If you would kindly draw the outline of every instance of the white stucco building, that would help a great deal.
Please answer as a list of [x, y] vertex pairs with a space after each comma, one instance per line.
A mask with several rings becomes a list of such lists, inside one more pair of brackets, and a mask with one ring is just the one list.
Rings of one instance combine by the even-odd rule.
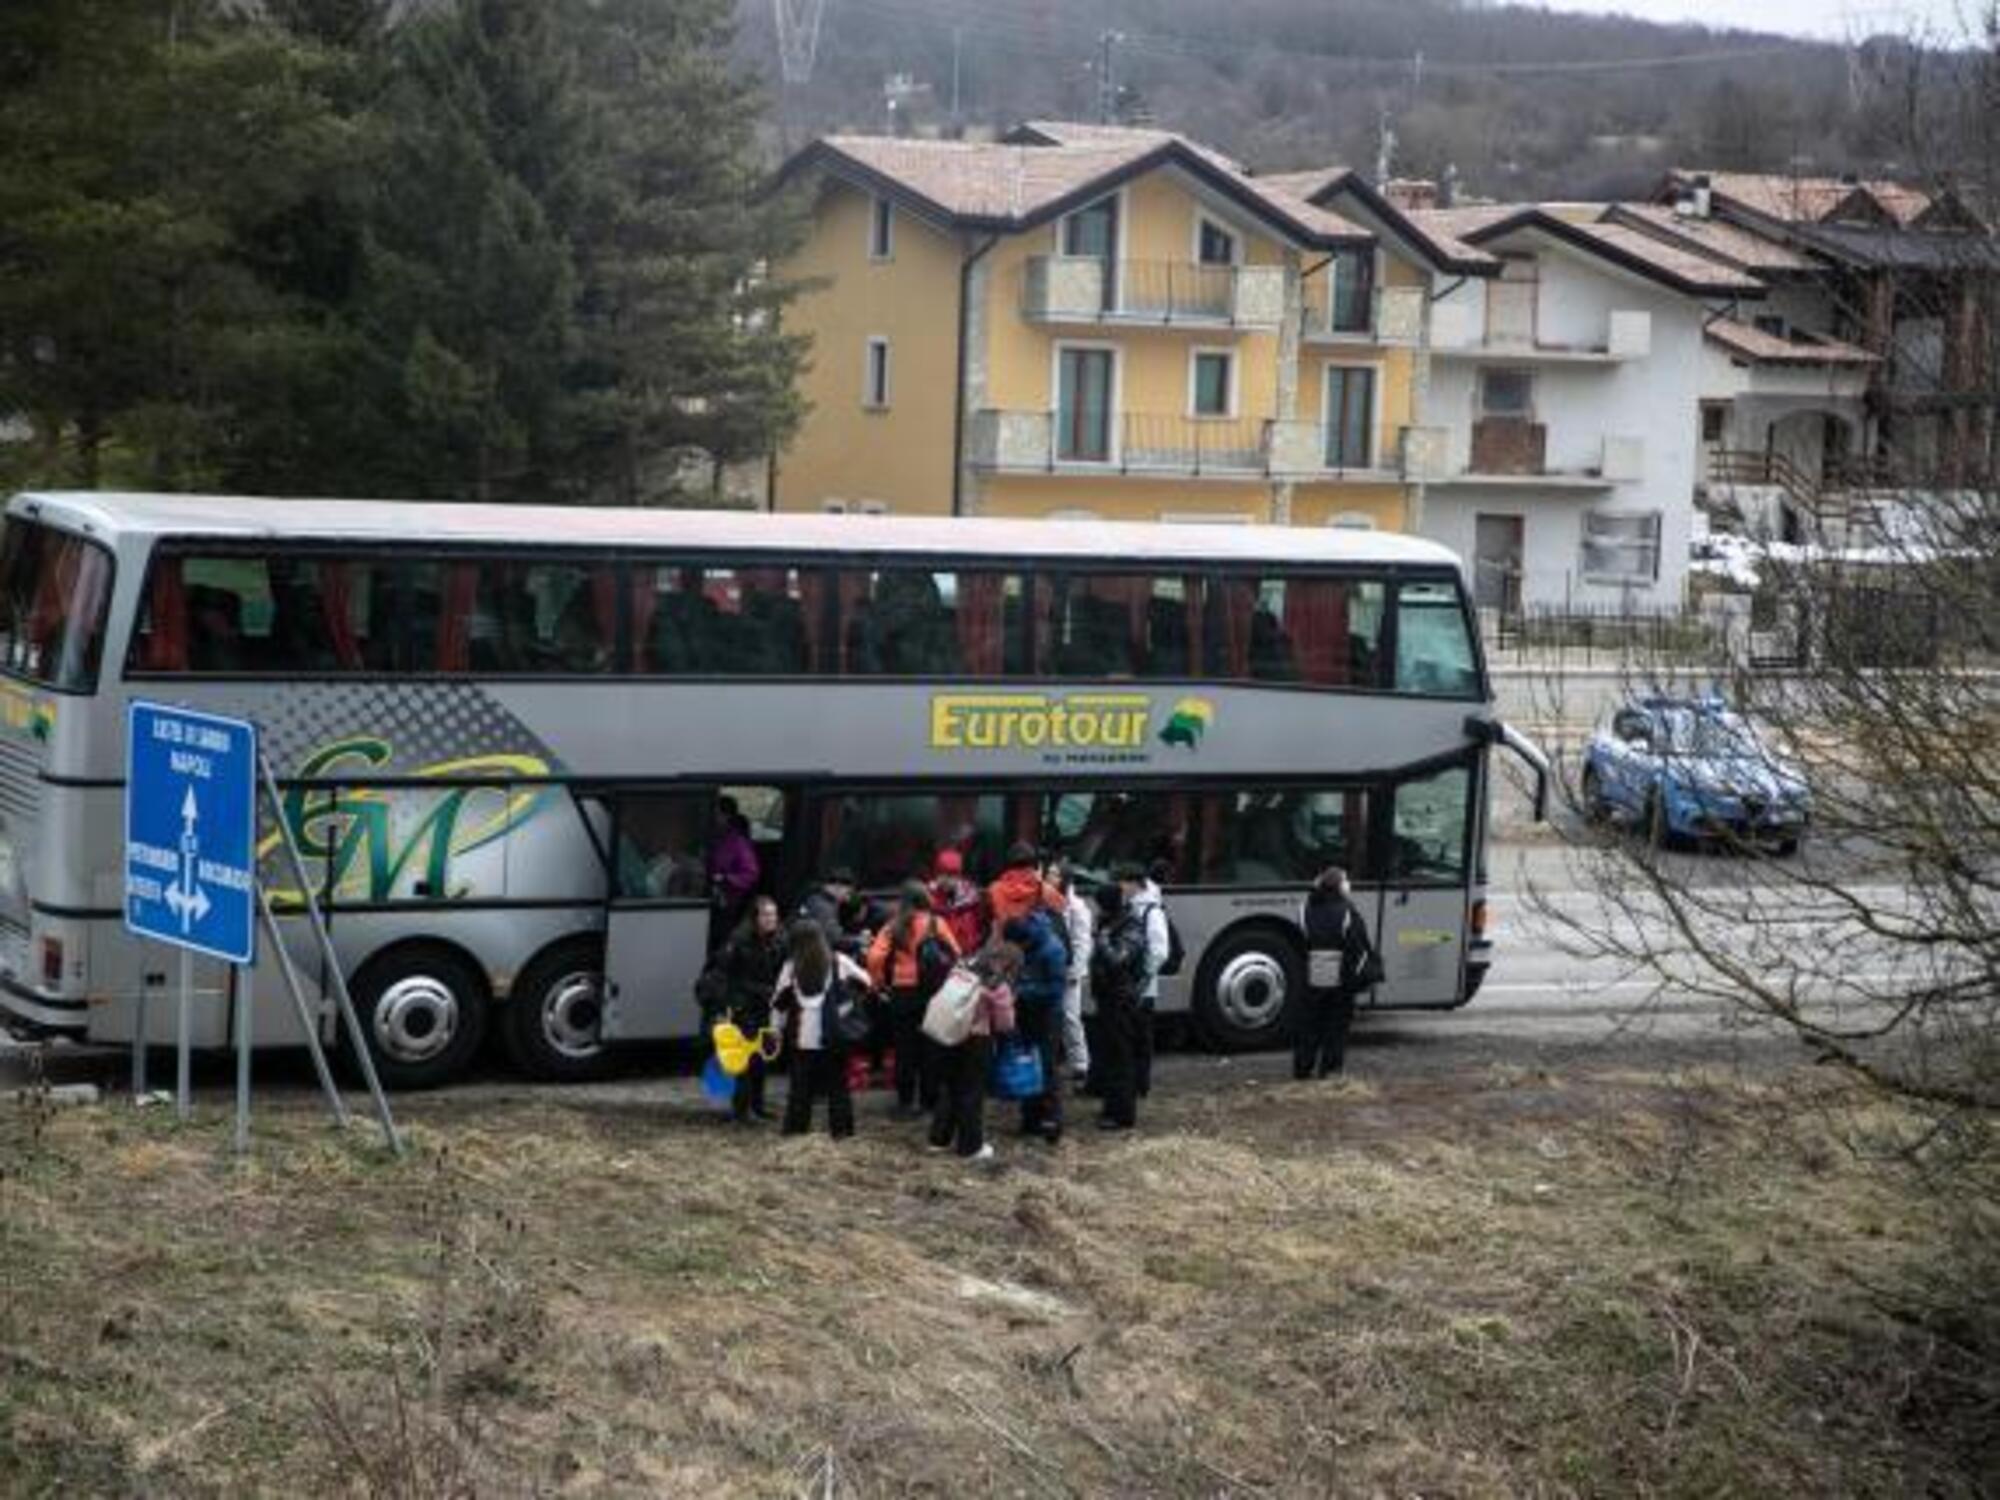
[[1431, 312], [1428, 383], [1422, 398], [1422, 423], [1439, 431], [1443, 460], [1424, 488], [1418, 531], [1454, 547], [1467, 561], [1481, 608], [1513, 610], [1525, 605], [1665, 609], [1682, 601], [1701, 465], [1700, 404], [1707, 365], [1705, 327], [1764, 293], [1757, 279], [1600, 218], [1604, 207], [1560, 208], [1508, 205], [1414, 213], [1427, 228], [1499, 256], [1496, 278], [1436, 281]]

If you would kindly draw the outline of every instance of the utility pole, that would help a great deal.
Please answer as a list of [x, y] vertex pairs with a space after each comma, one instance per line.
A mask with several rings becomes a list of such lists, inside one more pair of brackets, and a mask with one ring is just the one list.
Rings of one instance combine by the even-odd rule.
[[952, 29], [952, 48], [950, 94], [950, 117], [955, 133], [962, 124], [961, 105], [961, 66], [962, 26], [954, 25]]
[[1107, 30], [1099, 34], [1098, 45], [1097, 74], [1098, 96], [1097, 118], [1099, 124], [1116, 124], [1118, 94], [1115, 73], [1115, 46], [1124, 39], [1121, 32]]

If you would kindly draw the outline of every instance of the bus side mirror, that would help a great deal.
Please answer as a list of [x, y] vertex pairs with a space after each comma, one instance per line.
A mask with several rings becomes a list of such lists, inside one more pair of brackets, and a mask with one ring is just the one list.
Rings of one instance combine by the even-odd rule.
[[1502, 745], [1525, 762], [1534, 776], [1533, 815], [1536, 822], [1546, 822], [1551, 774], [1550, 763], [1542, 751], [1515, 729], [1499, 720], [1468, 716], [1464, 722], [1465, 733], [1478, 743], [1488, 746]]

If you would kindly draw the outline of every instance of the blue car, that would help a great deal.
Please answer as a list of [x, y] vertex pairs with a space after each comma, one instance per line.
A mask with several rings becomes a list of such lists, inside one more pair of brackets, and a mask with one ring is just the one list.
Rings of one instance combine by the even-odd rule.
[[1809, 786], [1800, 771], [1769, 749], [1749, 722], [1715, 698], [1646, 697], [1619, 707], [1592, 737], [1585, 752], [1580, 789], [1586, 814], [1596, 820], [1613, 820], [1636, 825], [1661, 845], [1682, 839], [1774, 848], [1781, 856], [1797, 852], [1813, 816]]

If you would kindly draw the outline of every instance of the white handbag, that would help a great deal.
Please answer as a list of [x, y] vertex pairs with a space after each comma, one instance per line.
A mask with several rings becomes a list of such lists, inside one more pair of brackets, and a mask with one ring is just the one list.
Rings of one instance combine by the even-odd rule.
[[928, 1002], [922, 1024], [923, 1033], [943, 1046], [954, 1047], [964, 1042], [971, 1033], [982, 989], [981, 978], [970, 968], [962, 964], [954, 967]]

